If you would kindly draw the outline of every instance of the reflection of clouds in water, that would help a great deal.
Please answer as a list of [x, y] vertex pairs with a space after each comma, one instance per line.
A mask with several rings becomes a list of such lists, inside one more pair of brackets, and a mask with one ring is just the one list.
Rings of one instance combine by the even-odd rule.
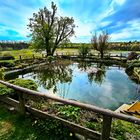
[[[78, 63], [77, 63], [73, 65], [70, 65], [70, 67], [73, 71], [72, 75], [72, 79], [71, 83], [67, 84], [63, 82], [64, 83], [58, 83], [57, 81], [56, 85], [58, 89], [55, 95], [53, 92], [53, 88], [49, 89], [50, 90], [44, 89], [44, 87], [43, 86], [39, 84], [39, 78], [38, 80], [36, 74], [31, 75], [27, 74], [24, 75], [26, 80], [27, 79], [31, 79], [33, 80], [39, 85], [38, 90], [44, 93], [47, 93], [52, 94], [56, 96], [58, 95], [62, 97], [65, 94], [64, 98], [73, 99], [83, 102], [84, 102], [106, 108], [114, 109], [120, 106], [121, 104], [126, 103], [135, 98], [136, 93], [135, 92], [136, 84], [133, 83], [128, 77], [123, 69], [119, 70], [118, 68], [114, 68], [112, 67], [108, 70], [106, 70], [106, 75], [105, 73], [104, 81], [101, 85], [94, 81], [94, 78], [92, 84], [89, 81], [88, 75], [87, 72], [78, 68]], [[91, 67], [94, 69], [95, 65]], [[46, 81], [48, 81], [47, 78]]]
[[106, 107], [114, 105], [116, 105], [114, 106], [118, 105], [118, 100], [117, 100], [113, 97], [114, 95], [113, 94], [113, 90], [112, 83], [106, 82], [108, 83], [106, 83], [102, 86], [102, 90], [103, 90], [102, 94], [99, 98], [99, 102]]

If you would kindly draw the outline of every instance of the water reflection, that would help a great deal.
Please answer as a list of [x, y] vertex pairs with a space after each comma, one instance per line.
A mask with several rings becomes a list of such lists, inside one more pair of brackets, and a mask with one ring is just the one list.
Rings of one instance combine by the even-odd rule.
[[53, 93], [56, 93], [58, 90], [57, 84], [60, 83], [60, 84], [71, 83], [72, 79], [72, 69], [69, 67], [70, 63], [53, 63], [49, 65], [46, 65], [42, 67], [39, 68], [36, 77], [39, 81], [39, 85], [42, 85], [44, 88], [50, 90], [48, 89], [53, 89]]
[[125, 72], [125, 69], [123, 68], [112, 66], [105, 66], [104, 64], [100, 63], [92, 63], [86, 62], [76, 63], [72, 63], [68, 61], [64, 61], [62, 62], [58, 62], [38, 68], [33, 74], [33, 72], [22, 76], [26, 79], [31, 79], [35, 81], [38, 85], [38, 90], [42, 92], [51, 93], [61, 97], [64, 98], [76, 100], [86, 103], [87, 103], [99, 106], [104, 108], [108, 108], [113, 110], [115, 109], [124, 103], [129, 103], [129, 102], [137, 100], [140, 96], [136, 91], [137, 85], [129, 79], [129, 78]]
[[106, 69], [107, 65], [106, 67], [103, 63], [98, 63], [95, 65], [94, 65], [91, 63], [83, 61], [84, 62], [82, 62], [78, 64], [78, 68], [82, 71], [83, 71], [87, 72], [88, 76], [88, 79], [91, 84], [94, 82], [100, 85], [101, 85], [105, 77]]

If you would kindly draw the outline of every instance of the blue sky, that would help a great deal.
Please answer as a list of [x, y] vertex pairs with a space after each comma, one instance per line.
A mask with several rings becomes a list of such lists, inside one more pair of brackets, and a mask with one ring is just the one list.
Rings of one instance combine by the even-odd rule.
[[[56, 3], [58, 8], [58, 16], [67, 16], [75, 18], [75, 23], [77, 27], [75, 29], [75, 36], [71, 38], [71, 42], [90, 42], [92, 33], [101, 31], [102, 30], [107, 30], [110, 34], [110, 41], [123, 41], [136, 40], [140, 40], [140, 0], [54, 0], [54, 3]], [[32, 17], [33, 12], [37, 12], [39, 8], [43, 8], [45, 5], [50, 10], [50, 4], [52, 0], [0, 0], [0, 40], [28, 40], [30, 39], [26, 36], [29, 35], [29, 30], [27, 29], [27, 25], [30, 21], [28, 19]]]

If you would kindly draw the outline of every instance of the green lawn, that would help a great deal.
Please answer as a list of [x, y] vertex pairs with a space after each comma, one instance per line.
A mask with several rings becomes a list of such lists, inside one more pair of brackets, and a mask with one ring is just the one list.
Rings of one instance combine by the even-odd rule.
[[24, 118], [14, 113], [12, 113], [5, 109], [1, 106], [0, 107], [0, 140], [34, 140], [38, 138], [39, 139], [46, 138], [44, 137], [37, 132], [32, 125], [33, 124], [31, 119], [27, 118], [28, 117]]
[[[50, 123], [50, 120], [48, 120], [44, 123], [45, 122], [40, 120], [36, 120], [32, 118], [30, 117], [32, 116], [27, 116], [24, 118], [20, 116], [16, 113], [15, 112], [11, 112], [3, 107], [4, 106], [0, 104], [0, 140], [62, 140], [60, 139], [67, 140], [74, 140], [69, 134], [69, 138], [64, 136], [63, 135], [59, 136], [57, 135], [60, 135], [59, 131], [63, 129], [60, 128], [56, 130], [46, 131], [47, 130], [51, 128], [51, 129], [56, 128], [56, 124], [53, 122]], [[48, 134], [48, 132], [53, 132], [53, 136], [52, 133]], [[54, 134], [57, 132], [59, 134]], [[65, 133], [63, 132], [61, 132], [61, 134]], [[49, 125], [49, 126], [47, 125], [48, 123]], [[57, 125], [58, 127], [58, 124]]]
[[14, 56], [16, 60], [20, 58], [20, 55], [22, 59], [29, 58], [33, 58], [33, 54], [35, 57], [41, 57], [41, 53], [35, 52], [34, 50], [30, 49], [21, 49], [23, 50], [19, 50], [5, 51], [1, 51], [0, 54], [1, 56], [6, 55], [10, 55]]

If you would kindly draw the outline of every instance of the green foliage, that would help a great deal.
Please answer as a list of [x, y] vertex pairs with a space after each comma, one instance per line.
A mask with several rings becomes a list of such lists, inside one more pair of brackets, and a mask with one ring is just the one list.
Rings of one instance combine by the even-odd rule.
[[[19, 79], [18, 78], [13, 80], [8, 81], [9, 83], [23, 87], [29, 89], [33, 90], [37, 90], [37, 86], [35, 82], [31, 80]], [[0, 85], [0, 95], [10, 95], [15, 94], [15, 91], [14, 90], [7, 87], [1, 84]]]
[[36, 130], [38, 130], [40, 134], [44, 134], [44, 133], [50, 138], [55, 137], [53, 136], [57, 137], [57, 140], [63, 140], [61, 139], [65, 140], [69, 140], [70, 138], [70, 133], [67, 128], [57, 121], [53, 120], [45, 120], [47, 121], [41, 120], [35, 120], [34, 124], [32, 125], [34, 126]]
[[26, 88], [33, 90], [37, 90], [37, 86], [35, 82], [29, 79], [22, 79], [18, 78], [16, 79], [8, 81], [12, 84]]
[[54, 60], [54, 57], [52, 56], [48, 56], [47, 59], [50, 63]]
[[1, 84], [0, 85], [0, 96], [3, 95], [9, 95], [13, 93], [13, 90]]
[[130, 136], [134, 136], [138, 138], [140, 137], [140, 126], [138, 125], [136, 125], [132, 123], [124, 121], [119, 120], [115, 120], [114, 122], [113, 120], [112, 129], [111, 135], [117, 139], [118, 140], [127, 140], [128, 138], [127, 139], [126, 134], [130, 134]]
[[87, 128], [92, 129], [92, 130], [100, 132], [101, 130], [101, 124], [100, 126], [99, 122], [86, 122], [86, 124], [85, 124]]
[[79, 54], [83, 56], [81, 57], [85, 57], [88, 53], [89, 55], [90, 49], [90, 47], [84, 44], [80, 44], [82, 45], [78, 47]]
[[71, 106], [72, 105], [67, 105], [69, 106], [63, 106], [59, 107], [59, 112], [61, 117], [62, 115], [62, 117], [67, 119], [79, 121], [78, 120], [80, 116], [79, 115], [80, 108]]
[[5, 69], [4, 68], [0, 68], [0, 80], [4, 80], [4, 79], [5, 73], [4, 75]]

